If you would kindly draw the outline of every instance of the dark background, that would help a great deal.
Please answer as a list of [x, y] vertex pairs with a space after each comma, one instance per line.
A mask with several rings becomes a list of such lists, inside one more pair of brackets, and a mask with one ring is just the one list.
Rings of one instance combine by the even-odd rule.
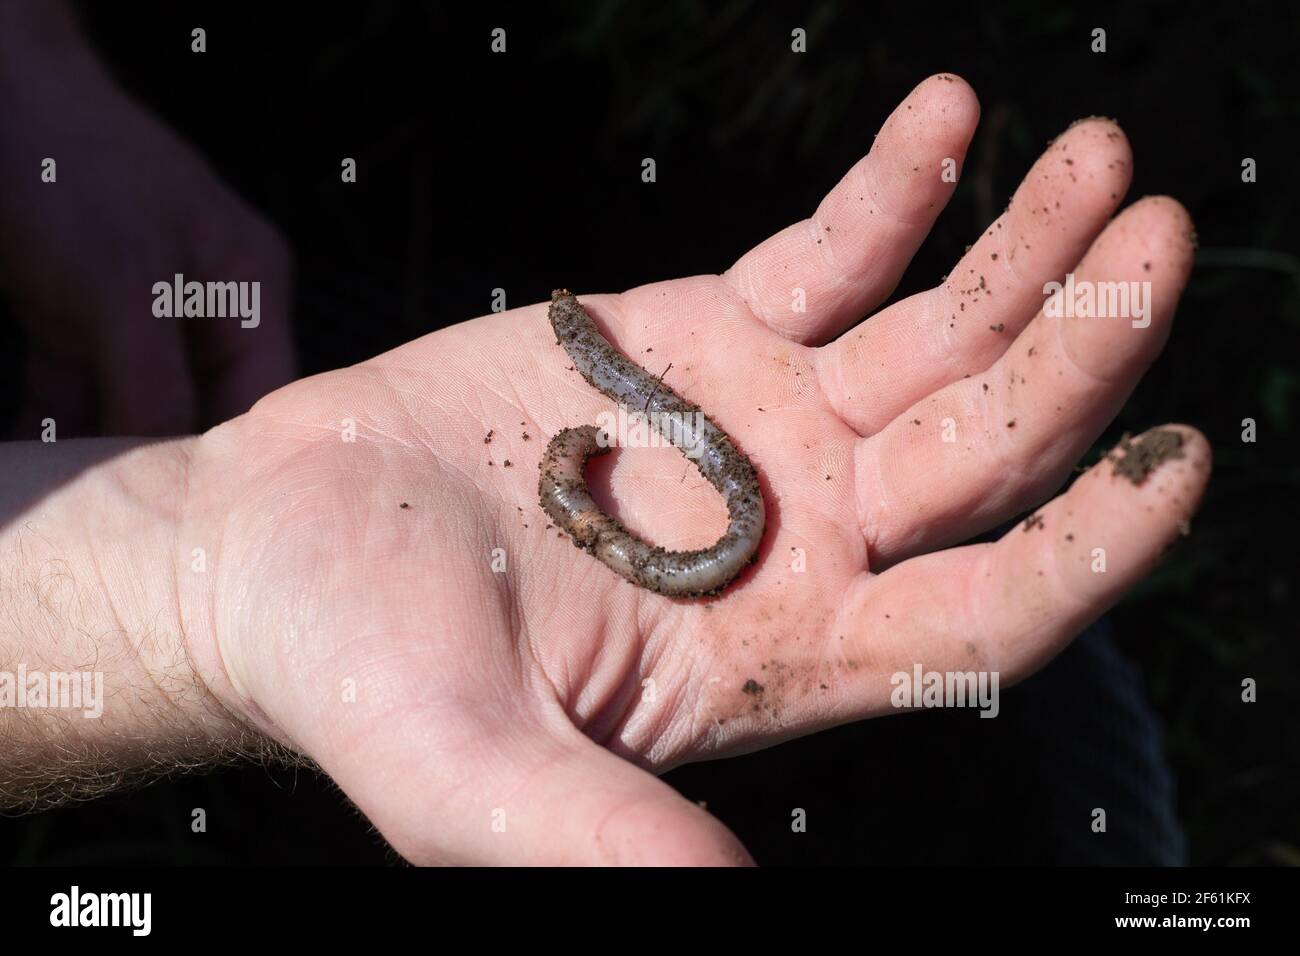
[[[351, 5], [84, 3], [86, 27], [122, 82], [200, 149], [228, 181], [281, 228], [297, 254], [295, 331], [304, 373], [350, 364], [437, 328], [488, 312], [492, 288], [505, 288], [510, 308], [544, 299], [555, 285], [605, 291], [724, 268], [759, 239], [804, 216], [863, 153], [895, 104], [927, 74], [954, 71], [974, 85], [984, 111], [958, 190], [895, 296], [934, 285], [1005, 203], [1046, 142], [1081, 115], [1116, 116], [1131, 140], [1137, 167], [1130, 197], [1166, 192], [1184, 202], [1197, 222], [1201, 251], [1168, 348], [1096, 449], [1157, 423], [1182, 420], [1204, 430], [1214, 447], [1215, 472], [1191, 538], [1107, 619], [1041, 674], [1003, 697], [1003, 718], [982, 722], [970, 712], [920, 714], [850, 726], [747, 757], [680, 769], [668, 779], [733, 827], [761, 862], [895, 862], [1300, 863], [1295, 557], [1300, 316], [1297, 30], [1296, 5], [1100, 4], [1079, 12], [1027, 2], [994, 5], [697, 3], [468, 5], [368, 2]], [[81, 806], [0, 822], [0, 860], [30, 863], [393, 863], [391, 851], [329, 782], [303, 770], [248, 768], [180, 778]], [[1107, 836], [1087, 831], [1092, 806], [1115, 807]], [[5, 327], [5, 368], [21, 362], [21, 339]], [[339, 182], [341, 157], [358, 159], [359, 183]], [[208, 810], [208, 834], [189, 833], [191, 808]], [[208, 29], [208, 53], [189, 52], [192, 27]], [[808, 810], [808, 833], [790, 833], [791, 807]], [[1259, 703], [1239, 701], [1244, 677], [1259, 681]], [[1092, 28], [1106, 28], [1108, 53], [1089, 52]], [[790, 52], [792, 28], [807, 29], [808, 53]], [[1242, 158], [1258, 160], [1258, 183], [1241, 183]], [[492, 28], [507, 29], [507, 54], [490, 52]], [[655, 157], [659, 182], [642, 183], [640, 161]], [[1242, 418], [1258, 421], [1258, 442], [1241, 442]]]

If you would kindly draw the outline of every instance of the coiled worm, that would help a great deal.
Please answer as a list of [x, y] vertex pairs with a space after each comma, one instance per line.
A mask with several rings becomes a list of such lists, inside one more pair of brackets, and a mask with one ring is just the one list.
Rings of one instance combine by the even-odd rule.
[[588, 384], [619, 403], [624, 414], [642, 417], [688, 457], [725, 500], [729, 516], [729, 528], [711, 547], [693, 551], [671, 551], [650, 545], [633, 535], [616, 519], [601, 511], [590, 495], [582, 473], [587, 459], [610, 451], [609, 435], [592, 425], [564, 429], [551, 440], [542, 459], [539, 492], [542, 507], [559, 528], [569, 533], [574, 543], [631, 582], [661, 594], [680, 597], [701, 597], [721, 592], [754, 558], [765, 527], [765, 505], [753, 465], [703, 412], [618, 351], [603, 337], [577, 298], [567, 290], [555, 290], [548, 315], [558, 341]]

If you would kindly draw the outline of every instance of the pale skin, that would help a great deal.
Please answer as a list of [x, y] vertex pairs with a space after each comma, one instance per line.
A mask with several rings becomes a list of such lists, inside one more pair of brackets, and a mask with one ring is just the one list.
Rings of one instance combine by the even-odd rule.
[[[1004, 687], [1041, 667], [1150, 569], [1193, 514], [1210, 472], [1208, 443], [1183, 425], [1184, 450], [1137, 487], [1103, 461], [1049, 502], [1161, 349], [1192, 262], [1191, 220], [1173, 199], [1142, 199], [1116, 215], [1132, 171], [1128, 142], [1112, 121], [1088, 120], [1064, 132], [1028, 174], [1006, 213], [979, 236], [942, 285], [877, 312], [955, 187], [941, 176], [944, 158], [962, 160], [979, 115], [967, 84], [949, 75], [924, 80], [889, 117], [870, 150], [810, 216], [742, 255], [727, 272], [652, 284], [617, 295], [574, 290], [612, 343], [665, 379], [724, 428], [758, 468], [770, 519], [757, 564], [713, 601], [670, 600], [631, 586], [549, 529], [537, 503], [538, 462], [549, 435], [610, 410], [610, 402], [583, 383], [550, 333], [544, 302], [454, 325], [357, 366], [292, 383], [207, 434], [156, 445], [67, 443], [5, 447], [5, 473], [16, 474], [0, 548], [21, 625], [0, 634], [3, 656], [75, 667], [93, 653], [112, 664], [106, 716], [98, 723], [0, 711], [6, 739], [28, 756], [26, 784], [0, 761], [0, 788], [13, 792], [62, 762], [89, 776], [104, 766], [202, 759], [269, 738], [319, 763], [404, 857], [418, 863], [741, 863], [749, 856], [722, 824], [655, 776], [676, 765], [751, 750], [844, 722], [890, 713], [890, 675], [903, 670], [998, 670]], [[672, 549], [709, 544], [726, 524], [718, 496], [673, 449], [631, 449], [593, 463], [587, 478], [632, 530]], [[1149, 328], [1121, 319], [1058, 319], [1041, 314], [1043, 284], [1073, 270], [1078, 280], [1149, 280], [1153, 299]], [[952, 545], [1035, 507], [1042, 524], [978, 546]], [[806, 312], [791, 309], [794, 287], [806, 290]], [[41, 496], [35, 492], [65, 472], [77, 473]]]

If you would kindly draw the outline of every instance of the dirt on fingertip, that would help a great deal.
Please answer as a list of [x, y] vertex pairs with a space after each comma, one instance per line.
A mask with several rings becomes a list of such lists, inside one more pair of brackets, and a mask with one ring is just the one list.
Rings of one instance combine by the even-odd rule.
[[1134, 440], [1128, 432], [1123, 435], [1120, 442], [1107, 457], [1113, 464], [1113, 474], [1126, 478], [1136, 486], [1140, 486], [1159, 465], [1168, 460], [1184, 458], [1184, 436], [1175, 430], [1162, 428], [1148, 431]]

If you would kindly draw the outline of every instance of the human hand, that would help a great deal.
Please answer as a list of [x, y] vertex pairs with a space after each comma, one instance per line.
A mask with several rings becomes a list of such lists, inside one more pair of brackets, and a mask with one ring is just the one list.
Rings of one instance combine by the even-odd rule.
[[[579, 298], [618, 349], [656, 373], [671, 362], [668, 385], [703, 407], [753, 461], [762, 481], [769, 522], [757, 563], [714, 601], [671, 600], [629, 585], [550, 528], [537, 503], [538, 463], [548, 438], [563, 427], [590, 423], [612, 404], [573, 373], [540, 304], [455, 325], [364, 363], [284, 387], [194, 445], [178, 547], [184, 628], [198, 673], [227, 708], [320, 764], [403, 855], [414, 862], [572, 863], [601, 862], [731, 863], [747, 856], [722, 824], [652, 776], [678, 764], [741, 752], [890, 710], [891, 676], [902, 671], [997, 671], [1004, 686], [1038, 669], [1151, 568], [1194, 511], [1209, 474], [1209, 445], [1192, 429], [1170, 425], [1182, 444], [1139, 485], [1105, 460], [997, 543], [950, 547], [1044, 502], [1111, 419], [1163, 344], [1192, 262], [1191, 221], [1174, 200], [1145, 198], [1108, 223], [1130, 181], [1130, 148], [1115, 123], [1093, 119], [1071, 126], [1034, 166], [1007, 211], [986, 229], [942, 284], [856, 323], [887, 297], [954, 186], [941, 177], [945, 157], [961, 161], [977, 120], [976, 98], [958, 78], [926, 79], [889, 118], [872, 148], [807, 220], [780, 231], [723, 273]], [[710, 545], [727, 523], [718, 495], [673, 449], [636, 449], [593, 462], [588, 475], [629, 529], [670, 549]], [[1070, 272], [1082, 281], [1150, 281], [1149, 321], [1044, 316], [1044, 284]], [[195, 547], [208, 553], [203, 574], [186, 567]], [[807, 311], [791, 308], [801, 288]]]
[[[55, 420], [59, 436], [187, 434], [242, 413], [258, 398], [295, 376], [288, 313], [292, 264], [288, 248], [273, 227], [222, 184], [198, 154], [125, 94], [90, 54], [62, 9], [51, 3], [13, 12], [6, 5], [0, 83], [0, 252], [0, 289], [28, 334], [23, 405], [16, 424], [17, 437], [37, 438], [47, 417]], [[262, 283], [258, 327], [245, 327], [240, 318], [157, 318], [153, 312], [155, 282], [171, 282], [178, 272], [188, 280]], [[41, 180], [45, 159], [55, 160], [53, 183]]]

